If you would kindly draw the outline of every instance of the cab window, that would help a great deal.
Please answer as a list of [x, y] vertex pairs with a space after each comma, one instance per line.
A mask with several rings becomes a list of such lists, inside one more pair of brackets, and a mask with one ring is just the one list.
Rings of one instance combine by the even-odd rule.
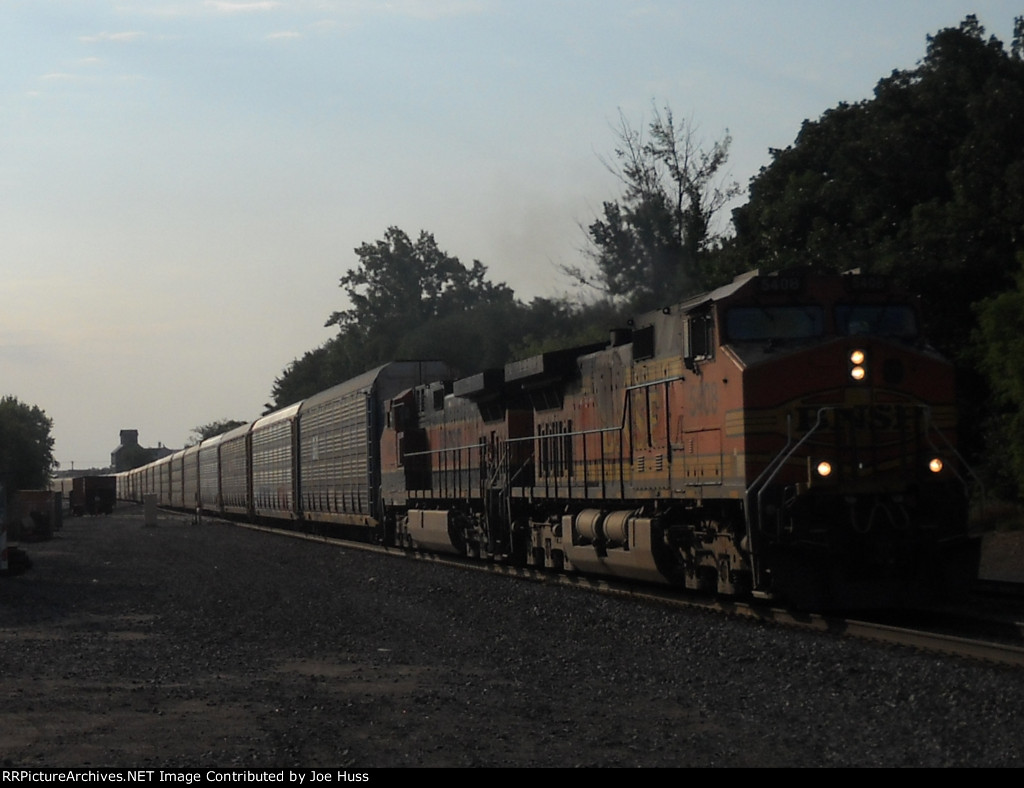
[[805, 306], [771, 306], [733, 307], [726, 313], [726, 333], [731, 341], [769, 340], [790, 340], [814, 338], [822, 336], [824, 332], [823, 310], [820, 306], [809, 305]]
[[854, 305], [837, 305], [835, 311], [837, 332], [842, 335], [871, 335], [911, 339], [918, 335], [916, 315], [913, 308], [905, 304], [856, 304]]
[[689, 315], [687, 323], [688, 329], [688, 350], [686, 357], [691, 360], [700, 359], [709, 359], [714, 357], [714, 344], [713, 317], [709, 311]]

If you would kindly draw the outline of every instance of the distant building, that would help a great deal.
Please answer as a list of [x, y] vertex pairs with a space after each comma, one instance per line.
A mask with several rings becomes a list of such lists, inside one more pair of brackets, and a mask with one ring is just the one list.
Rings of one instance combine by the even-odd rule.
[[138, 438], [138, 430], [120, 430], [120, 444], [111, 454], [111, 467], [114, 472], [118, 472], [135, 468], [173, 454], [174, 450], [159, 444], [157, 448], [145, 448], [139, 445]]

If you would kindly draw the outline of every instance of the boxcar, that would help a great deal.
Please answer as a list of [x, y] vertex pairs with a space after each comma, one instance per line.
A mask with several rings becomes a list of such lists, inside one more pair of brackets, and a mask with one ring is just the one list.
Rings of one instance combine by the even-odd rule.
[[112, 512], [116, 499], [116, 478], [112, 476], [83, 476], [73, 478], [71, 497], [71, 512], [76, 515], [91, 514], [108, 514]]

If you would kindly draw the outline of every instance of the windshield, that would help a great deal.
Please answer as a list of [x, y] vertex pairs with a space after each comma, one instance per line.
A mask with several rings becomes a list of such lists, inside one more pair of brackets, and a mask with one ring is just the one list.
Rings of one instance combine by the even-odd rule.
[[726, 329], [729, 337], [734, 341], [800, 339], [818, 337], [823, 334], [823, 312], [820, 306], [806, 306], [735, 307], [728, 310], [726, 317]]
[[842, 335], [874, 335], [904, 338], [912, 338], [917, 336], [916, 318], [913, 309], [905, 304], [860, 304], [856, 305], [837, 305], [836, 310], [837, 332]]

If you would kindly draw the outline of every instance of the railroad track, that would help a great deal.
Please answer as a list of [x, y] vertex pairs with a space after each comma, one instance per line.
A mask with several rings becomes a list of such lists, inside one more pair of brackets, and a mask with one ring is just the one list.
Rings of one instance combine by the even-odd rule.
[[697, 596], [678, 589], [628, 586], [603, 579], [559, 574], [528, 567], [516, 567], [443, 555], [424, 554], [399, 548], [358, 542], [271, 526], [220, 520], [249, 529], [387, 555], [430, 562], [442, 565], [515, 577], [530, 581], [583, 589], [598, 593], [665, 605], [678, 609], [701, 610], [783, 626], [792, 629], [945, 655], [1009, 667], [1024, 667], [1024, 624], [1018, 624], [1012, 633], [1006, 630], [1007, 619], [998, 619], [1003, 628], [1002, 636], [969, 637], [948, 630], [957, 615], [977, 625], [986, 618], [963, 611], [927, 611], [931, 615], [947, 616], [943, 620], [927, 624], [895, 624], [887, 621], [855, 619], [839, 616], [801, 612], [764, 604]]
[[976, 582], [974, 591], [976, 596], [988, 600], [1001, 600], [1014, 605], [1018, 608], [1024, 610], [1024, 583], [989, 579], [980, 579]]

